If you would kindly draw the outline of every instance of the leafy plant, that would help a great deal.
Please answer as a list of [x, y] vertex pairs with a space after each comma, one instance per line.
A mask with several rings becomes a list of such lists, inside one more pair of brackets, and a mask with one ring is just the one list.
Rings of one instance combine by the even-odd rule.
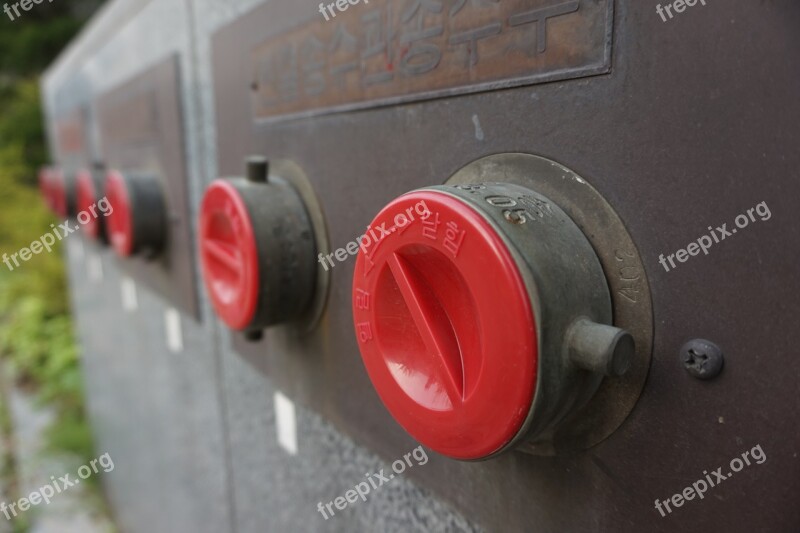
[[[83, 411], [83, 395], [80, 368], [68, 303], [65, 271], [58, 242], [52, 252], [35, 255], [29, 260], [10, 270], [6, 264], [0, 263], [0, 353], [18, 381], [36, 391], [40, 401], [53, 404], [59, 412], [58, 422], [50, 434], [52, 447], [60, 447], [88, 459], [92, 457], [93, 452]], [[17, 81], [0, 106], [4, 109], [0, 115], [0, 254], [13, 255], [48, 231], [58, 222], [44, 207], [34, 184], [37, 170], [45, 154], [37, 81], [29, 79]]]

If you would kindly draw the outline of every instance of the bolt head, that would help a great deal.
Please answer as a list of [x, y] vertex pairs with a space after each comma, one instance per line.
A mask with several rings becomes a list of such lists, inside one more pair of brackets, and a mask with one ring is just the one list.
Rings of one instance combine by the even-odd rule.
[[710, 341], [703, 339], [694, 339], [684, 344], [680, 351], [680, 360], [685, 370], [692, 376], [698, 379], [707, 380], [717, 377], [720, 373], [724, 365], [724, 356], [722, 351], [717, 345]]

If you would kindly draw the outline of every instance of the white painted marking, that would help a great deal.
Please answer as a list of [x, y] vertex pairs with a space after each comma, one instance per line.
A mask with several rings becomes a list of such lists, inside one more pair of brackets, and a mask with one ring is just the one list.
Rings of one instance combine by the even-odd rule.
[[131, 312], [138, 310], [138, 303], [135, 283], [128, 277], [122, 279], [121, 286], [122, 306], [124, 310]]
[[165, 311], [166, 342], [168, 349], [174, 353], [180, 353], [183, 349], [183, 342], [181, 324], [180, 314], [175, 308], [170, 308]]
[[85, 257], [86, 253], [85, 252], [85, 247], [83, 241], [80, 239], [75, 239], [69, 243], [75, 243], [71, 246], [73, 246], [76, 259], [81, 260]]
[[278, 443], [290, 454], [295, 456], [298, 452], [297, 435], [296, 412], [294, 403], [280, 392], [274, 393], [274, 398]]
[[477, 114], [473, 114], [472, 121], [475, 127], [475, 138], [480, 141], [482, 141], [486, 138], [480, 124], [479, 118]]
[[89, 279], [94, 282], [98, 283], [103, 280], [103, 266], [101, 257], [97, 255], [93, 254], [88, 258], [87, 268]]

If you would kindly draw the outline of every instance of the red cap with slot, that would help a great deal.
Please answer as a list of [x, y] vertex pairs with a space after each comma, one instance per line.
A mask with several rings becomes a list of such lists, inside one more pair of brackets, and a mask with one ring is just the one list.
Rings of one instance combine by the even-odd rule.
[[379, 239], [360, 252], [355, 267], [353, 290], [353, 310], [357, 339], [365, 367], [384, 404], [404, 429], [423, 444], [444, 455], [460, 459], [482, 459], [504, 448], [522, 429], [534, 401], [538, 368], [538, 349], [536, 325], [528, 291], [515, 259], [502, 238], [475, 209], [457, 198], [441, 192], [422, 190], [403, 195], [382, 209], [370, 226], [387, 232], [368, 232]]
[[105, 186], [107, 202], [113, 206], [113, 211], [108, 214], [106, 221], [109, 241], [118, 255], [125, 257], [132, 255], [134, 244], [134, 235], [133, 216], [128, 187], [125, 179], [120, 172], [111, 169], [106, 176]]
[[250, 215], [240, 194], [233, 185], [223, 180], [215, 180], [207, 189], [200, 208], [199, 233], [200, 254], [205, 284], [209, 292], [212, 303], [219, 317], [232, 329], [243, 330], [252, 322], [256, 314], [260, 288], [258, 250]]
[[[78, 212], [85, 212], [90, 214], [91, 207], [98, 201], [97, 194], [92, 176], [89, 170], [84, 169], [78, 172], [76, 176], [76, 208]], [[83, 225], [83, 230], [87, 235], [93, 239], [97, 239], [100, 235], [100, 222], [96, 216], [91, 216]]]
[[66, 218], [69, 213], [69, 203], [67, 187], [64, 174], [60, 169], [53, 169], [49, 180], [50, 200], [50, 204], [54, 212], [61, 218]]

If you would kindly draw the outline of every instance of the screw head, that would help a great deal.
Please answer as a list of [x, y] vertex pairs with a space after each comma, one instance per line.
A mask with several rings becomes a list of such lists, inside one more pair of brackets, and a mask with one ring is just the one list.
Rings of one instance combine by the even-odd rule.
[[724, 356], [722, 351], [717, 345], [710, 341], [703, 339], [694, 339], [684, 344], [680, 351], [680, 356], [681, 362], [688, 373], [697, 379], [708, 380], [717, 377], [720, 373], [724, 365]]

